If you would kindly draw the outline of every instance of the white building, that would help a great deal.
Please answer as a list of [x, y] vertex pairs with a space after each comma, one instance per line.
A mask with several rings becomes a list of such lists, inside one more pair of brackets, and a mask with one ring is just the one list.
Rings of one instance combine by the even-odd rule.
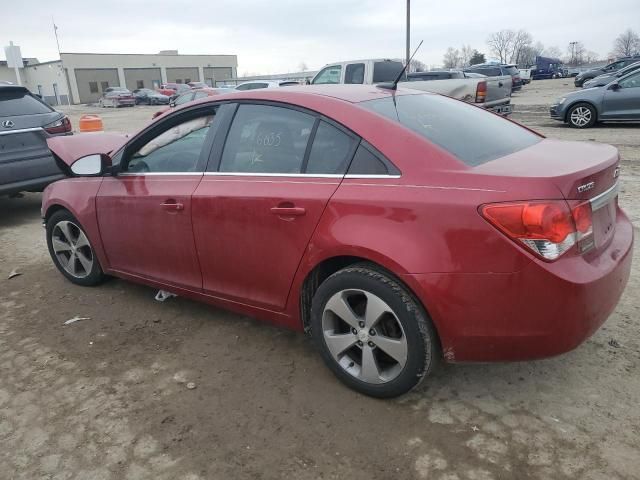
[[[25, 59], [25, 67], [20, 70], [22, 84], [34, 93], [38, 93], [48, 102], [53, 105], [70, 103], [95, 103], [106, 88], [116, 86], [122, 86], [132, 90], [139, 88], [158, 88], [160, 84], [169, 82], [182, 83], [193, 81], [202, 81], [213, 87], [237, 76], [237, 55], [180, 55], [175, 51], [166, 51], [159, 54], [115, 54], [61, 53], [61, 60], [39, 63], [34, 59]], [[0, 79], [17, 83], [14, 70], [7, 67], [5, 62], [0, 62]]]

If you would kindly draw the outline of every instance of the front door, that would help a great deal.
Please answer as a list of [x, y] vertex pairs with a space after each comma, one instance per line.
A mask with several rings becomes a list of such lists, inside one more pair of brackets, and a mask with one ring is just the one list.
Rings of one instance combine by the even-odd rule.
[[190, 111], [168, 118], [132, 142], [123, 152], [118, 175], [104, 178], [97, 197], [98, 221], [105, 250], [111, 269], [177, 286], [200, 290], [203, 285], [194, 240], [191, 218], [192, 210], [191, 197], [201, 180], [208, 155], [215, 122], [215, 107], [210, 106], [196, 111]]
[[609, 89], [605, 91], [603, 102], [603, 111], [601, 117], [602, 119], [631, 120], [640, 120], [640, 70], [618, 81], [619, 88], [615, 90]]
[[282, 310], [285, 306], [292, 281], [304, 252], [326, 206], [342, 179], [357, 143], [356, 139], [339, 128], [318, 119], [316, 115], [274, 105], [240, 104], [229, 130], [220, 161], [210, 161], [208, 170], [193, 196], [193, 212], [195, 239], [203, 275], [203, 287], [205, 292], [232, 300], [274, 310]]

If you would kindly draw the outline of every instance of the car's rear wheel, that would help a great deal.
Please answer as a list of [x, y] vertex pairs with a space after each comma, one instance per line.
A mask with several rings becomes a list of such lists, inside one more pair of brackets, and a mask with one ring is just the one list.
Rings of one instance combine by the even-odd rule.
[[354, 390], [374, 397], [387, 398], [404, 394], [420, 383], [431, 371], [439, 357], [439, 344], [436, 332], [426, 313], [407, 289], [390, 275], [369, 264], [358, 264], [346, 268], [332, 275], [321, 284], [313, 298], [311, 316], [312, 333], [326, 364], [341, 381]]
[[71, 213], [65, 210], [61, 210], [54, 213], [48, 220], [46, 224], [46, 235], [49, 252], [54, 263], [60, 272], [73, 283], [84, 286], [93, 286], [102, 282], [105, 276], [88, 238], [80, 224]]
[[567, 113], [567, 123], [574, 128], [587, 128], [591, 127], [596, 123], [597, 117], [597, 113], [594, 107], [586, 103], [580, 103], [571, 107]]

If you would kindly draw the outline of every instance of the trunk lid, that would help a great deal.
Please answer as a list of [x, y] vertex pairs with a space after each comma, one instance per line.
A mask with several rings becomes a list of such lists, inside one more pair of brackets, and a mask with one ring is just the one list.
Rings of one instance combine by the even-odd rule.
[[[572, 207], [581, 202], [587, 201], [591, 202], [594, 239], [596, 250], [606, 246], [615, 233], [615, 225], [617, 201], [617, 183], [619, 172], [619, 154], [617, 149], [609, 145], [592, 142], [571, 142], [549, 139], [545, 139], [535, 145], [507, 156], [488, 162], [473, 169], [475, 173], [512, 177], [526, 181], [533, 188], [529, 192], [536, 190], [535, 184], [544, 187], [551, 183], [558, 190], [558, 198], [567, 199]], [[548, 192], [548, 187], [539, 190]], [[533, 201], [537, 198], [525, 198]], [[518, 197], [512, 200], [523, 200]]]

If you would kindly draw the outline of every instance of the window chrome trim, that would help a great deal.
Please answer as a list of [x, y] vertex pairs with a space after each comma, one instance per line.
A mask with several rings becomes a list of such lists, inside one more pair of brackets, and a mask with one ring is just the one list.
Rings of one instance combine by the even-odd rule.
[[32, 127], [34, 128], [29, 128], [13, 130], [0, 131], [0, 135], [16, 134], [23, 133], [39, 131], [45, 130], [41, 127]]
[[116, 175], [119, 176], [183, 176], [187, 175], [194, 176], [202, 176], [204, 172], [121, 172]]
[[324, 174], [302, 173], [263, 173], [255, 172], [257, 173], [245, 172], [205, 172], [204, 176], [230, 176], [253, 177], [282, 177], [305, 178], [343, 178], [344, 174]]
[[401, 178], [401, 175], [379, 174], [346, 174], [344, 179], [397, 179]]
[[605, 206], [614, 198], [618, 195], [619, 191], [619, 181], [617, 181], [612, 187], [598, 195], [590, 199], [589, 201], [591, 204], [592, 211], [596, 211], [601, 208]]

